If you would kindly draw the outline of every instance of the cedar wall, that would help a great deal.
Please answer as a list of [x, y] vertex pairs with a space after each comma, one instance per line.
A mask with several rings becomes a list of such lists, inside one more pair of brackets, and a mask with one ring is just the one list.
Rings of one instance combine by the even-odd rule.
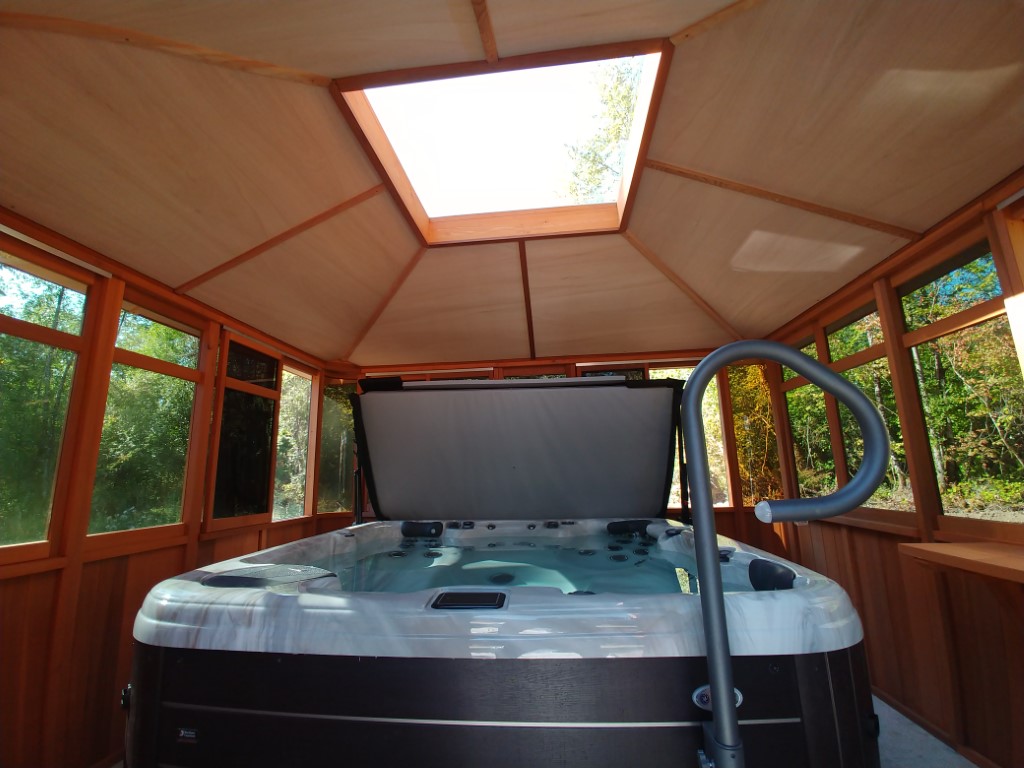
[[[47, 553], [0, 558], [0, 767], [9, 768], [109, 766], [121, 758], [125, 720], [118, 698], [130, 675], [132, 624], [144, 595], [158, 581], [196, 567], [343, 526], [350, 520], [342, 515], [314, 515], [292, 521], [206, 531], [202, 525], [204, 460], [189, 462], [200, 474], [186, 498], [185, 520], [180, 525], [114, 535], [108, 540], [84, 536], [88, 496], [73, 488], [61, 490], [66, 508], [55, 509], [53, 518], [64, 521]], [[838, 580], [847, 588], [863, 619], [873, 684], [880, 696], [984, 766], [1024, 766], [1024, 592], [1021, 585], [950, 569], [930, 569], [899, 553], [898, 544], [911, 541], [1010, 540], [1024, 547], [1024, 526], [992, 526], [973, 521], [951, 527], [923, 504], [915, 513], [883, 513], [866, 509], [842, 521], [768, 527], [755, 522], [749, 509], [717, 511], [719, 531], [797, 560]], [[959, 229], [983, 226], [1011, 275], [1007, 295], [1024, 289], [1017, 260], [1024, 258], [1017, 204], [1013, 220], [991, 211], [1006, 191], [990, 193], [892, 261], [889, 270], [927, 259]], [[873, 294], [887, 273], [880, 269], [779, 333], [779, 339], [795, 342]], [[198, 424], [208, 424], [212, 408], [212, 382], [206, 377], [200, 384]], [[95, 256], [52, 234], [35, 230], [32, 235], [87, 261]], [[780, 439], [784, 480], [792, 488], [794, 481], [785, 439]], [[120, 273], [127, 286], [159, 293], [143, 277]], [[81, 440], [91, 427], [75, 424], [68, 438]], [[783, 413], [778, 434], [788, 434]], [[100, 265], [117, 274], [115, 264]]]

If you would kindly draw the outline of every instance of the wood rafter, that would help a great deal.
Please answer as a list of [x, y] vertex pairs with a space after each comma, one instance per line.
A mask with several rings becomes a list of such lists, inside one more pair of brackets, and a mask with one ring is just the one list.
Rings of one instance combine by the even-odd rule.
[[388, 291], [364, 324], [343, 357], [344, 361], [349, 361], [356, 350], [366, 337], [399, 291], [427, 251], [427, 247], [421, 247], [407, 263], [390, 287]]
[[679, 289], [686, 295], [735, 340], [740, 340], [744, 338], [734, 327], [667, 264], [649, 248], [631, 231], [627, 230], [621, 234], [633, 248], [643, 256]]
[[332, 81], [329, 77], [227, 53], [142, 32], [90, 22], [24, 13], [0, 12], [0, 27], [7, 27], [56, 33], [126, 45], [160, 52], [233, 70], [311, 85], [325, 87]]
[[700, 20], [686, 27], [671, 35], [669, 39], [673, 45], [677, 46], [681, 43], [713, 28], [737, 15], [742, 13], [760, 4], [764, 0], [739, 0]]
[[872, 229], [911, 241], [918, 240], [922, 233], [848, 212], [832, 208], [761, 188], [655, 160], [647, 159], [646, 167], [691, 180], [762, 199], [859, 226]]
[[518, 247], [520, 264], [524, 296], [524, 301], [527, 326], [530, 355], [531, 359], [536, 357], [536, 348], [531, 296], [528, 267], [526, 244], [524, 240], [519, 240]]
[[176, 293], [183, 294], [212, 279], [243, 264], [248, 261], [345, 211], [358, 205], [374, 197], [384, 191], [385, 187], [382, 183], [286, 230], [241, 254], [174, 288]]
[[487, 62], [492, 64], [497, 62], [499, 58], [497, 44], [486, 0], [471, 0]]

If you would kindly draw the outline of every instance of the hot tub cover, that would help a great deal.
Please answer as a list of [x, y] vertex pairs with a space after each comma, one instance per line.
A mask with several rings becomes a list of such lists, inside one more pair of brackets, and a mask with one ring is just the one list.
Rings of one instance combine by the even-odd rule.
[[408, 520], [660, 517], [665, 513], [671, 482], [682, 383], [676, 381], [626, 382], [620, 377], [511, 381], [435, 382], [363, 381], [363, 394], [352, 396], [361, 468], [365, 470], [370, 500], [378, 518]]

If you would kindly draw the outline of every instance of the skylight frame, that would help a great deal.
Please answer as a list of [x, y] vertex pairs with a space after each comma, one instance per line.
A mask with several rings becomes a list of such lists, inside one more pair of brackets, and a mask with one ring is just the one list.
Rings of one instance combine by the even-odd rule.
[[[330, 87], [332, 96], [423, 245], [427, 246], [461, 243], [531, 239], [557, 236], [622, 232], [628, 221], [640, 171], [644, 163], [674, 49], [669, 40], [661, 38], [510, 57], [492, 63], [483, 61], [380, 73], [333, 80]], [[433, 217], [427, 214], [364, 91], [370, 88], [509, 71], [625, 58], [649, 54], [660, 54], [650, 98], [640, 93], [636, 107], [637, 113], [646, 108], [641, 131], [634, 130], [640, 124], [635, 122], [625, 160], [616, 202]]]

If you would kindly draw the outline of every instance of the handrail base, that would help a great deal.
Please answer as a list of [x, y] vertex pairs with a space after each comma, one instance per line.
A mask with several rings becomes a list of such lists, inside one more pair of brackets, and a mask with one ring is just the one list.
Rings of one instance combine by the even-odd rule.
[[744, 768], [745, 764], [744, 752], [742, 743], [731, 746], [722, 745], [714, 738], [714, 721], [705, 721], [703, 725], [705, 749], [698, 750], [698, 763], [700, 768]]

